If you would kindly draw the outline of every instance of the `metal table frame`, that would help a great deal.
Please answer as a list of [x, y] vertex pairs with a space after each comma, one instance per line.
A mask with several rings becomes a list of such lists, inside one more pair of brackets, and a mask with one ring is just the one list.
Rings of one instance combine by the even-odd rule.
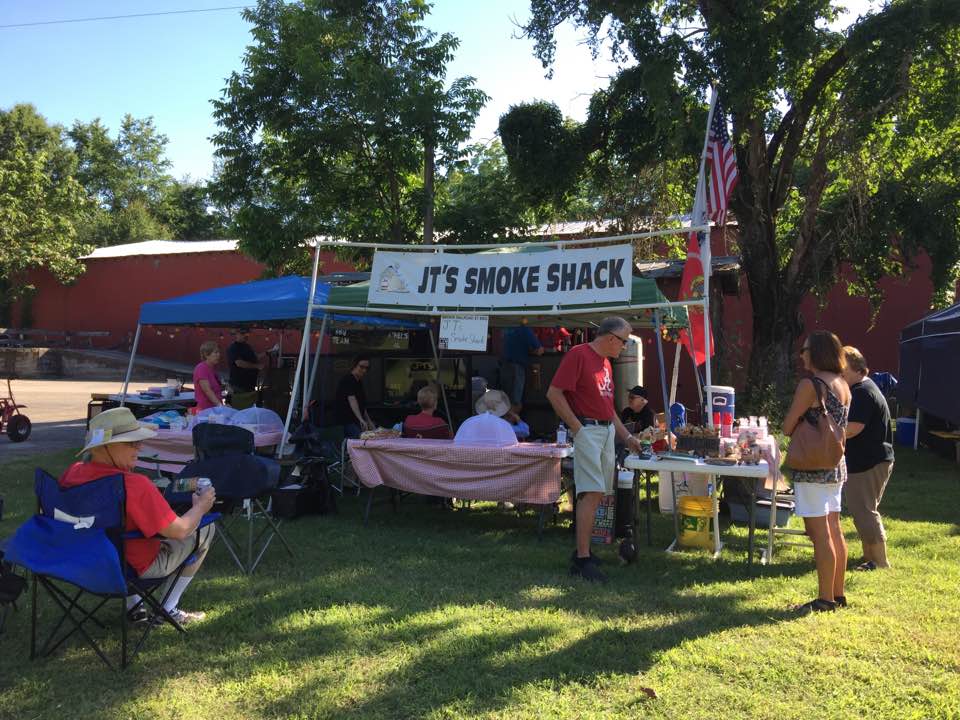
[[[645, 472], [648, 498], [647, 513], [648, 544], [651, 543], [650, 525], [652, 509], [649, 500], [649, 473], [656, 472], [692, 473], [709, 475], [715, 478], [710, 491], [713, 506], [714, 534], [714, 558], [718, 557], [723, 547], [719, 530], [719, 487], [723, 476], [747, 478], [754, 480], [750, 485], [748, 545], [748, 568], [752, 569], [754, 552], [756, 519], [755, 513], [758, 484], [764, 482], [770, 471], [767, 461], [762, 461], [757, 465], [739, 465], [729, 466], [709, 465], [699, 460], [695, 461], [642, 459], [636, 455], [629, 455], [623, 464], [636, 472]], [[680, 535], [678, 505], [675, 485], [671, 490], [674, 500], [673, 504], [674, 540], [666, 550], [672, 553], [676, 548]]]

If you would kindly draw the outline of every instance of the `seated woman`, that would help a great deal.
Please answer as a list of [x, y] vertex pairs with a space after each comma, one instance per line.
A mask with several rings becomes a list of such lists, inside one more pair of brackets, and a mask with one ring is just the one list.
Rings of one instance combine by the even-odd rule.
[[506, 393], [501, 390], [489, 390], [475, 402], [476, 415], [467, 419], [459, 428], [454, 439], [456, 444], [504, 447], [518, 444], [512, 425], [503, 418], [510, 410], [510, 400]]
[[403, 423], [404, 434], [410, 434], [415, 436], [422, 433], [429, 432], [432, 437], [437, 438], [445, 429], [447, 439], [450, 435], [449, 427], [444, 419], [435, 415], [437, 403], [437, 393], [433, 386], [428, 385], [421, 388], [417, 394], [417, 402], [421, 409], [420, 413], [407, 416]]
[[[203, 619], [206, 613], [186, 611], [178, 608], [180, 598], [206, 556], [214, 531], [213, 524], [197, 529], [203, 517], [210, 510], [217, 496], [213, 488], [191, 494], [192, 508], [181, 516], [176, 514], [147, 476], [133, 472], [143, 440], [154, 437], [156, 432], [152, 425], [139, 423], [127, 406], [105, 410], [91, 419], [85, 445], [80, 454], [89, 453], [89, 461], [72, 464], [58, 481], [62, 488], [74, 487], [122, 472], [124, 478], [126, 523], [127, 530], [140, 532], [144, 538], [124, 540], [125, 560], [142, 579], [169, 577], [192, 554], [196, 560], [186, 566], [172, 588], [162, 587], [158, 597], [162, 597], [170, 590], [163, 608], [182, 625]], [[132, 620], [147, 620], [146, 611], [141, 605]], [[137, 595], [127, 598], [128, 609], [137, 606], [141, 601]]]

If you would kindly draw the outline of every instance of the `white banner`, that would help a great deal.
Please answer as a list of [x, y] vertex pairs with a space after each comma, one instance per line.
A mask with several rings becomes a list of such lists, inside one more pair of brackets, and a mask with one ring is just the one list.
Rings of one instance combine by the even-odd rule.
[[469, 316], [441, 316], [439, 328], [439, 349], [444, 350], [461, 350], [485, 352], [487, 347], [488, 326], [489, 316], [483, 315], [471, 315]]
[[632, 265], [632, 248], [630, 244], [595, 248], [530, 252], [466, 254], [448, 253], [378, 251], [374, 254], [368, 300], [372, 304], [426, 306], [464, 309], [629, 302], [631, 295]]

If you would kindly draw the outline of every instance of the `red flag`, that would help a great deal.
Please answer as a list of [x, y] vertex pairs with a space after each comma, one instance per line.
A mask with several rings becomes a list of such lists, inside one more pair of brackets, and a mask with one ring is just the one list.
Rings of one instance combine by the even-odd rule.
[[[679, 300], [704, 297], [704, 267], [709, 268], [712, 261], [709, 237], [709, 232], [691, 232], [688, 237], [687, 256], [682, 273]], [[686, 329], [679, 332], [679, 340], [686, 348], [698, 367], [706, 361], [703, 308], [696, 306], [688, 306], [690, 333]], [[691, 225], [698, 226], [708, 225], [704, 179], [702, 174], [698, 181], [693, 214], [691, 220]], [[715, 348], [711, 331], [709, 340], [710, 346], [710, 356], [714, 354]]]

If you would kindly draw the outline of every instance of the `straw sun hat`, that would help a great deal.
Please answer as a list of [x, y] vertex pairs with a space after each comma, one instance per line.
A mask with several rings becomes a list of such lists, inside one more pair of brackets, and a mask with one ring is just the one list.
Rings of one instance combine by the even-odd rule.
[[475, 410], [477, 414], [481, 414], [485, 412], [489, 412], [499, 417], [501, 417], [509, 411], [511, 406], [510, 399], [504, 391], [493, 389], [486, 391], [483, 395], [479, 397], [475, 404]]
[[151, 438], [156, 436], [156, 426], [138, 421], [128, 407], [119, 407], [103, 411], [91, 419], [85, 440], [85, 445], [78, 455], [82, 455], [95, 447], [104, 446], [109, 444], [135, 442]]

